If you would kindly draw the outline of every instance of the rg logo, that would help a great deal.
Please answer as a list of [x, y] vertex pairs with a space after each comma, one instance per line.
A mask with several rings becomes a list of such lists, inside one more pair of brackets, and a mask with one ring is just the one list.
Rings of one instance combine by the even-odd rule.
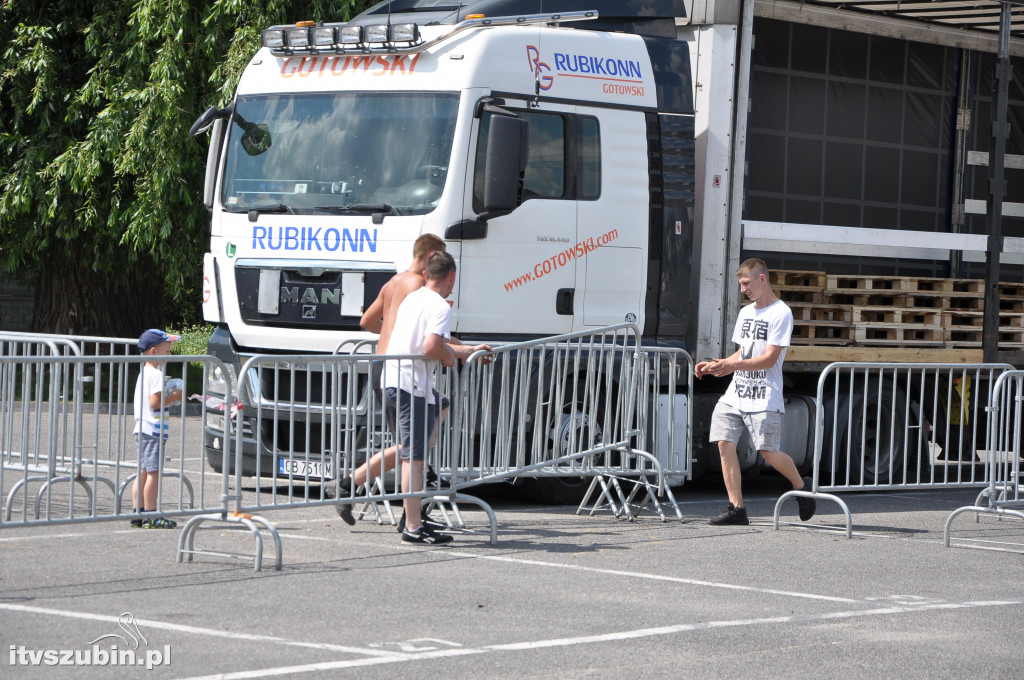
[[532, 45], [527, 45], [526, 50], [530, 69], [534, 74], [537, 81], [538, 89], [547, 91], [552, 87], [554, 78], [550, 75], [541, 75], [542, 72], [547, 73], [551, 71], [550, 66], [545, 63], [540, 61], [540, 53], [538, 48]]

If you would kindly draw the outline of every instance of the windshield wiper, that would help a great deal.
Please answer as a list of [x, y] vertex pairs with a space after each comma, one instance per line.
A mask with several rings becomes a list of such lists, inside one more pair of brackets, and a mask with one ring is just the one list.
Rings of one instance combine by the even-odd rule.
[[279, 213], [287, 213], [293, 215], [297, 214], [291, 206], [281, 203], [258, 206], [234, 208], [225, 208], [225, 212], [240, 213], [248, 213], [249, 221], [255, 222], [260, 214]]
[[401, 211], [394, 206], [384, 203], [357, 203], [348, 205], [334, 206], [317, 206], [315, 209], [329, 212], [337, 214], [359, 214], [374, 213], [401, 216]]

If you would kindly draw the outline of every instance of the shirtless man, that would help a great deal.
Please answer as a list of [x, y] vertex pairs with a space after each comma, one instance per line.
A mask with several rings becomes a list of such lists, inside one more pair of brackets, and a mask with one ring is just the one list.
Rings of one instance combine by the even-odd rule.
[[[413, 244], [413, 259], [407, 270], [396, 274], [382, 287], [373, 303], [366, 310], [360, 320], [360, 326], [366, 331], [379, 334], [376, 353], [382, 355], [386, 354], [399, 306], [408, 294], [425, 286], [423, 273], [428, 259], [433, 252], [446, 252], [446, 246], [443, 240], [434, 234], [422, 234]], [[391, 446], [385, 450], [378, 452], [354, 471], [352, 476], [341, 481], [341, 493], [346, 496], [352, 496], [352, 488], [357, 488], [367, 482], [371, 467], [379, 476], [394, 468], [397, 462], [397, 446]], [[349, 503], [336, 506], [339, 515], [348, 525], [354, 525], [355, 520]], [[446, 399], [441, 414], [442, 419], [447, 411]]]

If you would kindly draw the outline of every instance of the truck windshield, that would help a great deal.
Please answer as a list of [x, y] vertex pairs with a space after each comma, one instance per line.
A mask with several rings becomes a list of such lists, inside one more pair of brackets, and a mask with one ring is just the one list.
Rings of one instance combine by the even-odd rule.
[[419, 93], [336, 93], [238, 97], [230, 130], [222, 200], [226, 210], [299, 213], [352, 213], [381, 211], [398, 215], [426, 214], [435, 208], [444, 188], [451, 152], [458, 105], [457, 94]]

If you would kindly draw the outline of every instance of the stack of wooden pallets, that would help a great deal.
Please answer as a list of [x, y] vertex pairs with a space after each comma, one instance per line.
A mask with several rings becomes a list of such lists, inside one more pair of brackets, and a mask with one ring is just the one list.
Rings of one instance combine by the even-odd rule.
[[[984, 282], [980, 280], [959, 280], [935, 278], [831, 275], [824, 272], [779, 270], [771, 272], [771, 281], [776, 294], [793, 309], [795, 324], [792, 345], [958, 349], [978, 348], [982, 346]], [[1021, 349], [1024, 344], [1024, 284], [1002, 283], [1000, 287], [1000, 306], [999, 349]]]

